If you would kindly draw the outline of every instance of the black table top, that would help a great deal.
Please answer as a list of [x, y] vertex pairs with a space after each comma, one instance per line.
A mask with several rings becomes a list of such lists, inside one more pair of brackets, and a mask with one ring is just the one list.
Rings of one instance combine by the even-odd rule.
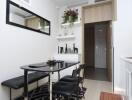
[[52, 69], [50, 65], [49, 67], [46, 62], [44, 62], [42, 63], [33, 64], [29, 65], [23, 66], [20, 68], [28, 71], [33, 71], [46, 72], [55, 72], [60, 71], [73, 66], [80, 63], [81, 62], [68, 62], [56, 63], [56, 65], [52, 66]]

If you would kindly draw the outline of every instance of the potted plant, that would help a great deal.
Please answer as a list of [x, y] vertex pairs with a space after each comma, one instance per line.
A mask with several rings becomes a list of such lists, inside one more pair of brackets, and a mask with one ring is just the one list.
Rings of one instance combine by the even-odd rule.
[[52, 66], [52, 67], [56, 65], [56, 60], [48, 60], [47, 63], [47, 65]]
[[74, 10], [69, 9], [69, 10], [64, 11], [64, 16], [62, 17], [63, 19], [63, 23], [69, 23], [67, 22], [71, 23], [74, 23], [78, 18], [78, 9]]

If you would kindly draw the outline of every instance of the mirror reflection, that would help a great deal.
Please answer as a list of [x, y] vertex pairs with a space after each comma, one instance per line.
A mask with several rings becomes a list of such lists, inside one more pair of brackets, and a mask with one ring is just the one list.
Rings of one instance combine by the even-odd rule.
[[17, 24], [19, 26], [24, 26], [24, 28], [26, 28], [34, 30], [39, 32], [43, 32], [47, 34], [50, 34], [50, 22], [47, 20], [36, 15], [32, 13], [31, 14], [29, 10], [28, 12], [25, 8], [23, 9], [11, 3], [10, 2], [9, 9], [9, 22]]

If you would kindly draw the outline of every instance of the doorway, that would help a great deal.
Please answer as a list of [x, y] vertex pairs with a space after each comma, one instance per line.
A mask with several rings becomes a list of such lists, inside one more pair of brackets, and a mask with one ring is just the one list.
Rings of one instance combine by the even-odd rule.
[[104, 21], [106, 22], [89, 23], [85, 24], [84, 27], [84, 62], [87, 66], [87, 68], [85, 70], [85, 77], [89, 79], [99, 80], [106, 81], [112, 81], [112, 34], [110, 25], [110, 21]]

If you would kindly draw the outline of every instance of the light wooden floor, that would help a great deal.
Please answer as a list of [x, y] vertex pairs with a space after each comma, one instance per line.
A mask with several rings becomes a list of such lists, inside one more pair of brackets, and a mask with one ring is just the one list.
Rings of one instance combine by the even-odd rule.
[[86, 79], [84, 83], [84, 85], [87, 89], [85, 96], [85, 99], [82, 100], [99, 100], [100, 96], [100, 94], [102, 91], [105, 92], [112, 92], [112, 83], [107, 81], [103, 81], [93, 80]]

